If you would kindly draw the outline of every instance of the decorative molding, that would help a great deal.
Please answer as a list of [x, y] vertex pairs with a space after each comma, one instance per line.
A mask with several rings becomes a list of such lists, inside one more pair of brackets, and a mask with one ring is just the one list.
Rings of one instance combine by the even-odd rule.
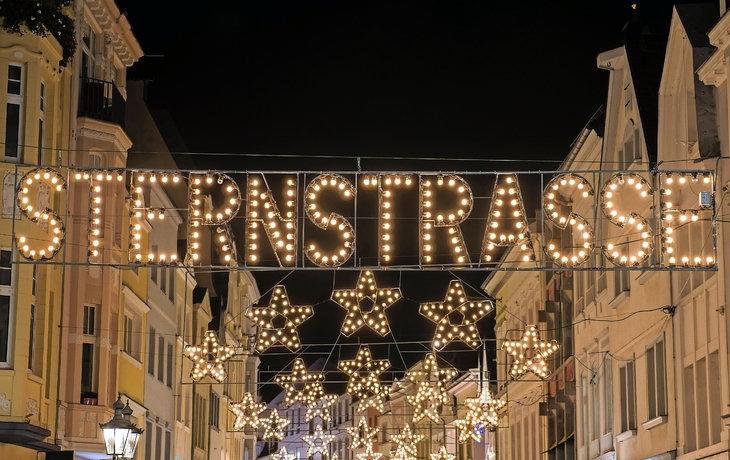
[[38, 406], [38, 402], [35, 399], [29, 398], [26, 405], [26, 414], [30, 415], [31, 413], [34, 418], [39, 419], [40, 410]]
[[117, 136], [111, 133], [93, 129], [91, 128], [83, 127], [78, 129], [77, 136], [90, 138], [107, 142], [113, 143], [117, 149], [122, 150], [126, 150], [122, 144], [117, 137]]
[[11, 401], [8, 399], [6, 399], [6, 394], [2, 393], [4, 394], [0, 394], [0, 409], [8, 413], [9, 414], [11, 410]]

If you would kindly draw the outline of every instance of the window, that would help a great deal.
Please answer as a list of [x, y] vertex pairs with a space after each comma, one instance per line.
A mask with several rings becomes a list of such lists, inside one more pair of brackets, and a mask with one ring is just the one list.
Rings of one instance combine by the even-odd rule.
[[37, 140], [38, 160], [38, 165], [43, 165], [43, 144], [44, 132], [45, 114], [46, 100], [45, 102], [46, 94], [46, 86], [44, 82], [41, 82], [40, 86], [39, 117], [38, 142]]
[[164, 459], [167, 460], [171, 460], [173, 455], [172, 450], [172, 432], [170, 431], [165, 431], [165, 455]]
[[94, 391], [94, 344], [90, 343], [82, 343], [82, 350], [81, 389], [82, 393]]
[[[150, 278], [153, 283], [157, 285], [158, 283], [158, 278], [159, 268], [155, 266], [150, 266], [149, 269], [150, 274]], [[159, 251], [157, 245], [152, 245], [151, 252], [151, 254], [157, 255]]]
[[142, 320], [149, 310], [149, 306], [142, 301], [127, 285], [123, 286], [124, 304], [124, 309], [122, 327], [122, 336], [120, 346], [125, 355], [133, 358], [140, 363], [143, 361], [142, 350], [144, 348], [143, 339], [145, 332], [142, 328]]
[[122, 351], [123, 351], [130, 355], [133, 355], [133, 326], [134, 322], [132, 318], [125, 314], [123, 321], [123, 336]]
[[82, 329], [84, 335], [95, 335], [95, 306], [84, 305], [84, 315]]
[[387, 425], [388, 424], [384, 423], [381, 425], [382, 441], [383, 443], [387, 443], [389, 441], [388, 436]]
[[0, 250], [0, 362], [9, 365], [10, 361], [9, 350], [10, 352], [10, 333], [11, 311], [11, 297], [13, 293], [12, 279], [13, 279], [12, 253], [8, 250]]
[[102, 160], [100, 155], [98, 154], [91, 153], [88, 157], [89, 161], [89, 166], [93, 168], [101, 168], [102, 166]]
[[683, 369], [681, 382], [682, 388], [678, 390], [683, 396], [682, 410], [684, 419], [683, 425], [685, 446], [683, 451], [690, 452], [721, 443], [723, 430], [722, 405], [718, 403], [722, 398], [720, 367], [721, 332], [724, 322], [718, 311], [718, 297], [723, 298], [718, 293], [717, 285], [709, 282], [704, 288], [694, 292], [691, 298], [677, 310], [681, 313], [681, 321], [677, 322], [681, 332], [680, 343]]
[[648, 419], [651, 420], [657, 417], [668, 414], [666, 396], [665, 354], [664, 347], [664, 343], [663, 338], [647, 349], [646, 353], [647, 361], [647, 381], [648, 389], [647, 393], [648, 401]]
[[207, 445], [208, 422], [207, 417], [207, 400], [197, 393], [194, 393], [193, 407], [194, 427], [194, 431], [195, 447], [206, 450]]
[[165, 267], [160, 267], [159, 269], [160, 273], [159, 276], [160, 282], [159, 287], [160, 285], [160, 290], [165, 293], [167, 292], [167, 268]]
[[81, 44], [82, 54], [82, 65], [81, 74], [82, 78], [94, 77], [95, 65], [94, 61], [96, 48], [95, 38], [95, 34], [88, 22], [83, 21], [81, 28], [82, 30], [82, 40]]
[[575, 280], [577, 284], [577, 293], [576, 298], [578, 299], [575, 303], [576, 307], [575, 310], [576, 314], [581, 312], [595, 301], [596, 294], [595, 285], [595, 274], [592, 272], [584, 272], [582, 273], [576, 273]]
[[155, 366], [155, 352], [156, 336], [156, 332], [154, 328], [150, 327], [149, 331], [148, 340], [148, 373], [154, 376]]
[[626, 270], [619, 271], [614, 271], [614, 296], [617, 296], [624, 292], [630, 291], [630, 272]]
[[219, 415], [220, 405], [219, 400], [220, 402], [219, 396], [215, 393], [211, 391], [210, 408], [210, 426], [218, 430], [219, 426]]
[[168, 288], [168, 292], [167, 290], [169, 300], [174, 303], [175, 301], [175, 276], [176, 272], [175, 268], [171, 267], [167, 270], [169, 277]]
[[[603, 434], [611, 433], [613, 429], [613, 373], [612, 364], [613, 366], [612, 358], [607, 352], [604, 357], [604, 362], [603, 366], [604, 376], [603, 382], [604, 388], [604, 425]], [[608, 344], [604, 344], [604, 349], [608, 349]]]
[[621, 408], [620, 412], [621, 418], [621, 433], [636, 429], [636, 410], [635, 387], [635, 365], [634, 360], [621, 365], [619, 369]]
[[580, 378], [581, 386], [580, 385], [581, 393], [581, 427], [580, 446], [587, 446], [589, 442], [589, 403], [588, 392], [589, 390], [588, 379], [584, 371]]
[[165, 358], [165, 341], [164, 336], [161, 335], [159, 338], [158, 357], [158, 369], [157, 377], [160, 382], [164, 382], [164, 372], [165, 368], [164, 364]]
[[28, 362], [28, 369], [32, 372], [36, 371], [34, 362], [35, 358], [36, 334], [36, 318], [37, 314], [36, 303], [37, 283], [38, 265], [33, 263], [32, 268], [31, 299], [30, 312], [29, 337]]
[[145, 441], [145, 459], [152, 460], [152, 450], [153, 442], [152, 437], [153, 429], [151, 421], [146, 421], [146, 429], [145, 431], [148, 435]]
[[158, 425], [157, 427], [156, 425], [155, 436], [155, 459], [159, 460], [161, 459], [162, 447], [162, 427]]
[[6, 118], [5, 161], [18, 161], [21, 155], [22, 123], [25, 87], [24, 86], [24, 67], [18, 64], [9, 64], [8, 69]]
[[36, 331], [36, 305], [31, 303], [30, 308], [30, 325], [29, 338], [28, 361], [28, 369], [32, 372], [34, 371], [34, 367]]
[[173, 345], [168, 343], [167, 348], [167, 386], [172, 389], [173, 385], [173, 355], [174, 357], [173, 350]]

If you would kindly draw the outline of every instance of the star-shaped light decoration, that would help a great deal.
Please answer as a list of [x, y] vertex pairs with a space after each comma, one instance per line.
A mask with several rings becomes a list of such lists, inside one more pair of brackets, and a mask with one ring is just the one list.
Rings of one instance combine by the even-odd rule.
[[284, 405], [290, 406], [298, 402], [308, 406], [312, 404], [324, 395], [324, 391], [322, 383], [324, 379], [324, 374], [320, 373], [309, 373], [306, 368], [303, 359], [297, 358], [294, 362], [293, 368], [291, 374], [280, 374], [275, 377], [275, 382], [285, 390]]
[[269, 303], [267, 307], [257, 306], [250, 307], [245, 313], [258, 327], [256, 350], [260, 353], [279, 342], [291, 351], [299, 350], [301, 346], [297, 327], [313, 316], [312, 306], [291, 306], [285, 287], [281, 285], [276, 285], [273, 290]]
[[425, 435], [415, 434], [411, 432], [410, 425], [406, 424], [400, 431], [400, 433], [392, 436], [393, 442], [397, 445], [396, 456], [398, 453], [398, 449], [402, 449], [404, 453], [414, 458], [417, 456], [417, 443], [421, 441]]
[[288, 426], [291, 422], [287, 419], [281, 418], [277, 409], [276, 408], [272, 408], [268, 417], [262, 418], [260, 420], [261, 426], [265, 427], [262, 437], [265, 440], [276, 440], [281, 441], [284, 437], [284, 428]]
[[206, 331], [201, 345], [197, 346], [190, 346], [186, 347], [185, 352], [186, 356], [193, 361], [193, 366], [190, 376], [192, 380], [196, 382], [209, 375], [219, 382], [223, 382], [226, 377], [226, 371], [223, 364], [229, 358], [234, 355], [234, 348], [220, 344], [215, 331]]
[[229, 408], [231, 412], [235, 415], [234, 430], [242, 430], [247, 426], [248, 426], [254, 429], [258, 428], [261, 420], [259, 416], [266, 408], [266, 404], [257, 402], [254, 399], [253, 395], [249, 392], [246, 392], [241, 401], [237, 403], [230, 403]]
[[517, 341], [507, 341], [503, 344], [503, 348], [508, 354], [512, 356], [512, 364], [510, 370], [510, 374], [514, 380], [527, 372], [531, 372], [537, 376], [544, 379], [549, 375], [549, 371], [546, 361], [549, 357], [557, 351], [559, 346], [555, 341], [549, 341], [541, 340], [536, 325], [528, 325], [525, 330], [521, 339]]
[[380, 384], [378, 376], [391, 366], [388, 359], [379, 360], [373, 360], [368, 345], [361, 345], [358, 351], [356, 358], [352, 360], [344, 360], [339, 362], [338, 367], [341, 371], [350, 376], [346, 392], [360, 399], [355, 411], [361, 412], [368, 407], [373, 407], [381, 413], [384, 411], [384, 399], [387, 392], [385, 387]]
[[479, 397], [473, 398], [466, 398], [465, 403], [468, 410], [463, 419], [456, 420], [455, 424], [458, 428], [458, 438], [459, 442], [464, 443], [471, 439], [475, 441], [479, 442], [485, 429], [494, 428], [498, 426], [498, 411], [506, 405], [506, 400], [499, 398], [494, 398], [488, 387], [483, 388]]
[[308, 422], [313, 420], [318, 417], [324, 422], [329, 421], [330, 419], [330, 407], [336, 404], [339, 396], [330, 394], [331, 395], [324, 395], [320, 398], [307, 406], [307, 409], [305, 415], [305, 421]]
[[282, 445], [276, 453], [269, 454], [270, 460], [294, 460], [297, 456], [293, 453], [289, 453], [286, 447]]
[[414, 413], [413, 422], [416, 423], [425, 416], [435, 423], [441, 423], [440, 410], [441, 406], [450, 402], [450, 397], [445, 385], [457, 375], [456, 369], [448, 367], [446, 368], [439, 368], [434, 354], [428, 353], [420, 370], [415, 370], [407, 372], [407, 378], [416, 384], [417, 389], [415, 395], [408, 395], [407, 400], [414, 408]]
[[468, 300], [465, 293], [461, 282], [457, 280], [452, 280], [449, 285], [443, 301], [437, 302], [421, 303], [419, 313], [437, 324], [433, 342], [433, 349], [440, 350], [453, 340], [457, 339], [462, 341], [474, 349], [481, 345], [481, 338], [476, 323], [494, 309], [490, 300]]
[[334, 290], [331, 299], [348, 311], [340, 332], [348, 337], [365, 325], [380, 335], [385, 337], [390, 331], [385, 310], [402, 297], [400, 288], [378, 288], [374, 275], [371, 271], [361, 271], [354, 289], [346, 289]]
[[408, 452], [404, 446], [400, 445], [398, 447], [397, 445], [395, 452], [390, 459], [395, 460], [416, 460], [416, 457]]
[[373, 445], [371, 443], [366, 446], [365, 451], [360, 453], [356, 454], [356, 457], [360, 460], [379, 460], [382, 454], [378, 452], [373, 450]]
[[441, 446], [438, 452], [439, 453], [434, 453], [430, 454], [430, 459], [433, 460], [454, 460], [455, 456], [447, 452], [445, 446]]
[[315, 426], [314, 434], [310, 435], [306, 435], [302, 437], [303, 441], [308, 445], [308, 456], [312, 458], [315, 454], [320, 453], [322, 457], [328, 456], [328, 447], [335, 437], [333, 435], [325, 434], [322, 429], [322, 425], [319, 424]]
[[353, 450], [366, 447], [372, 444], [375, 439], [375, 437], [379, 431], [379, 428], [369, 426], [366, 417], [361, 417], [357, 426], [347, 427], [346, 429], [352, 440], [350, 448]]

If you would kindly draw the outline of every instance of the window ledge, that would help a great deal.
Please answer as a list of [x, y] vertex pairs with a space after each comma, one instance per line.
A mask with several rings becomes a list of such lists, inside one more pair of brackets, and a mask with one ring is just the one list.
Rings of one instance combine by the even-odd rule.
[[614, 309], [615, 309], [622, 303], [627, 299], [630, 297], [630, 291], [622, 291], [613, 299], [609, 302], [609, 306]]
[[663, 415], [654, 418], [642, 423], [642, 427], [646, 429], [646, 430], [650, 430], [656, 427], [667, 423], [668, 419], [668, 415]]
[[640, 275], [639, 275], [635, 278], [637, 282], [641, 285], [645, 285], [657, 272], [658, 271], [642, 271]]
[[123, 358], [124, 358], [131, 363], [131, 364], [139, 369], [142, 369], [142, 363], [135, 358], [127, 352], [123, 350], [122, 350], [121, 354]]
[[634, 429], [630, 430], [628, 430], [621, 433], [616, 436], [616, 440], [619, 442], [623, 442], [635, 437], [636, 437], [637, 433], [638, 432]]

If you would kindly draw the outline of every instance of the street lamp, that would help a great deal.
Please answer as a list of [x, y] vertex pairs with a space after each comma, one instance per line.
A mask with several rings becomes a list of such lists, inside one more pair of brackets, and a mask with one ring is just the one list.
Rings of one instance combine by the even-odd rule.
[[131, 423], [130, 418], [133, 412], [128, 403], [126, 405], [122, 402], [120, 397], [113, 405], [114, 411], [114, 415], [112, 419], [106, 423], [100, 424], [100, 428], [103, 430], [106, 450], [106, 454], [112, 456], [115, 460], [120, 459], [132, 459], [134, 455], [139, 439], [144, 430], [137, 428], [135, 424]]

